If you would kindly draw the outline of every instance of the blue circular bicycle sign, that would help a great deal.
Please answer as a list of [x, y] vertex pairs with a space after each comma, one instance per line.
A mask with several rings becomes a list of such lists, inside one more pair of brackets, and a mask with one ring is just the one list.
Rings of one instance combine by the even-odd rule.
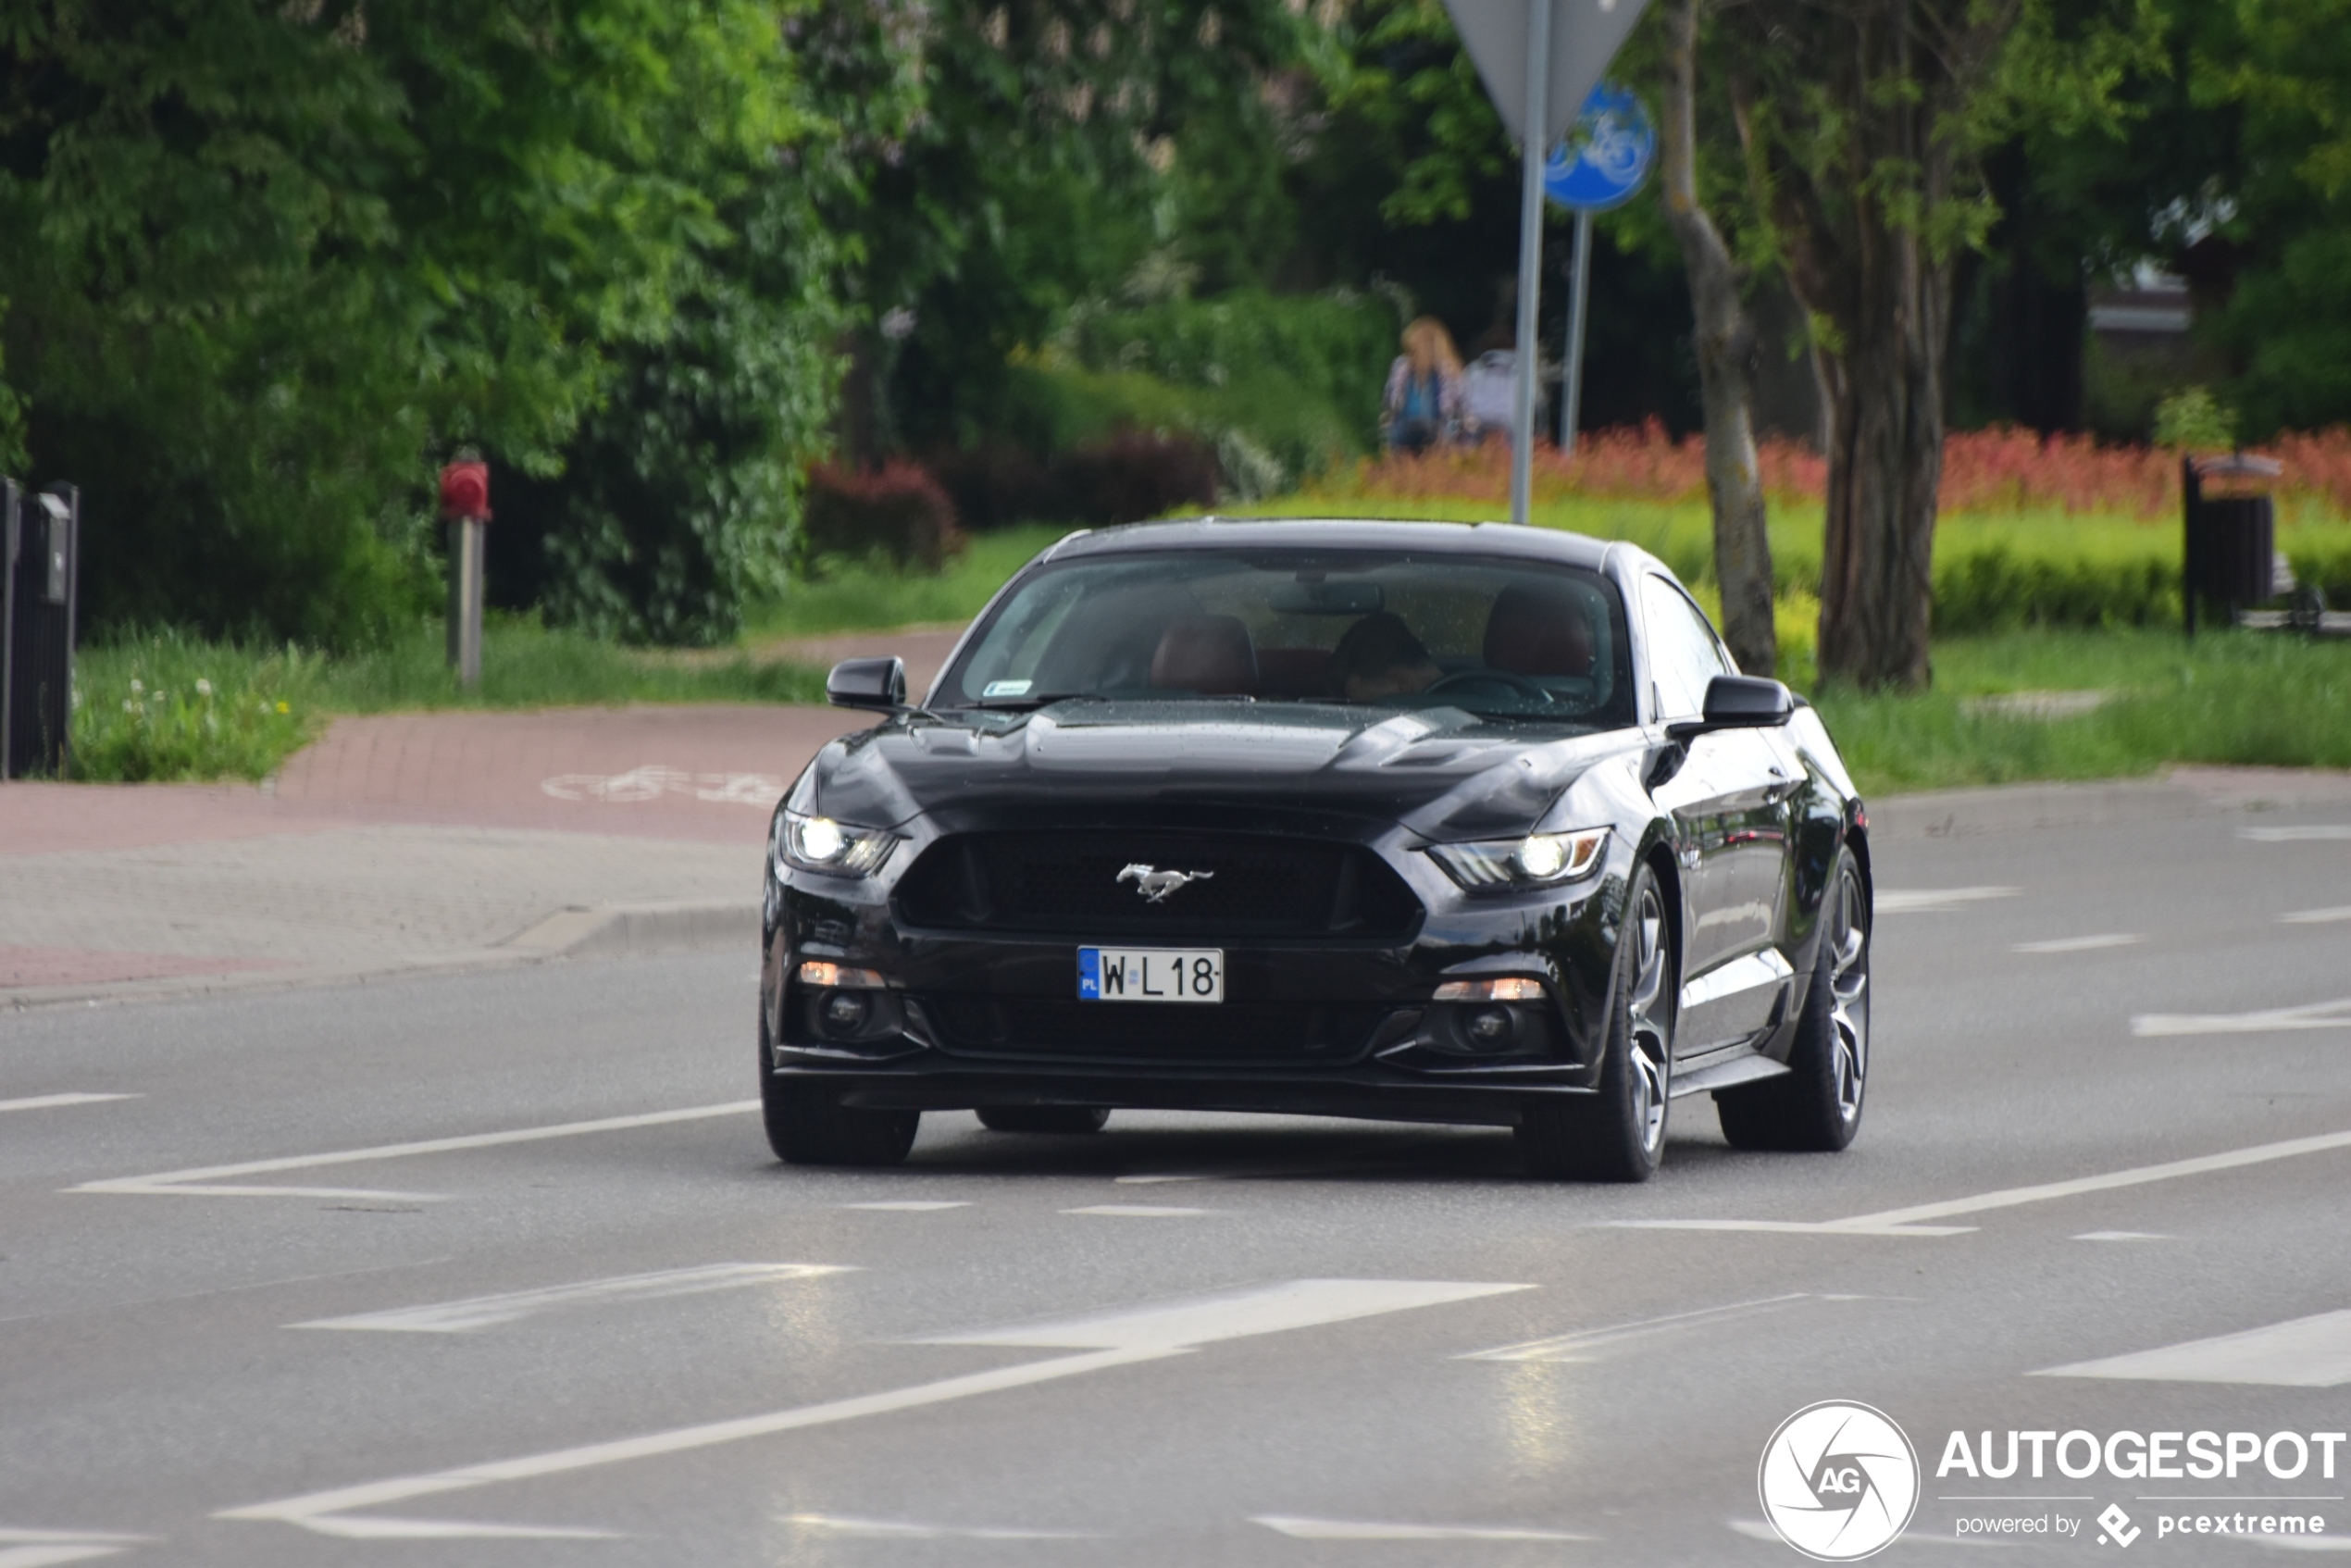
[[1592, 90], [1574, 126], [1549, 156], [1544, 172], [1544, 187], [1550, 199], [1571, 208], [1591, 211], [1607, 210], [1629, 201], [1643, 187], [1656, 157], [1656, 131], [1639, 99], [1631, 92], [1602, 81]]

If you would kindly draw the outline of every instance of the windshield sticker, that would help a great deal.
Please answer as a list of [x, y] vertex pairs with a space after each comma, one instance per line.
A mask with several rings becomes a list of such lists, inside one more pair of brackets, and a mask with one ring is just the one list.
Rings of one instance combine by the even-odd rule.
[[1033, 683], [1030, 679], [1010, 679], [993, 681], [987, 684], [983, 692], [983, 699], [1015, 698], [1027, 694]]

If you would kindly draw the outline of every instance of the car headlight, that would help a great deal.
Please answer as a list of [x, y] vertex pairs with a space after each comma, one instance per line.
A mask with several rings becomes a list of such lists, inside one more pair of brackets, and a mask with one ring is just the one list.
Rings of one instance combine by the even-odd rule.
[[820, 815], [806, 815], [788, 809], [783, 813], [776, 847], [777, 870], [779, 876], [790, 867], [855, 878], [871, 876], [885, 865], [901, 838], [888, 831], [850, 827]]
[[1474, 891], [1564, 885], [1586, 877], [1598, 867], [1611, 830], [1596, 828], [1577, 831], [1531, 834], [1523, 839], [1428, 846], [1427, 852], [1462, 888]]

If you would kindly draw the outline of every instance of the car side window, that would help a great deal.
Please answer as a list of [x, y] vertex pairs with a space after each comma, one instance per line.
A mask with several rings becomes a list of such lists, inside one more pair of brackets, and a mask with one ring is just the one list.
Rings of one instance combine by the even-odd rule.
[[1707, 688], [1714, 676], [1735, 673], [1701, 612], [1678, 590], [1660, 577], [1643, 579], [1643, 596], [1650, 669], [1661, 718], [1697, 717], [1702, 714]]

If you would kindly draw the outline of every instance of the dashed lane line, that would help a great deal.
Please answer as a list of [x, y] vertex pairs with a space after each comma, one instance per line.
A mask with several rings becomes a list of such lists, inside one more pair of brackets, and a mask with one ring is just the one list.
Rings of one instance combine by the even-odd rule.
[[521, 1291], [305, 1322], [289, 1325], [299, 1328], [447, 1334], [470, 1333], [554, 1313], [624, 1301], [665, 1299], [747, 1288], [852, 1272], [851, 1265], [728, 1263], [609, 1277]]
[[2351, 1383], [2351, 1311], [2334, 1311], [2240, 1332], [2180, 1343], [2159, 1349], [2054, 1367], [2034, 1374], [2038, 1376], [2211, 1383], [2321, 1388], [2339, 1388]]
[[1126, 1204], [1098, 1204], [1060, 1211], [1063, 1214], [1090, 1216], [1152, 1218], [1197, 1217], [1209, 1214], [1213, 1211], [1189, 1207]]
[[65, 1092], [0, 1101], [0, 1113], [8, 1113], [66, 1107], [142, 1098], [139, 1094], [94, 1092]]
[[2145, 1014], [2132, 1018], [2132, 1034], [2140, 1038], [2285, 1032], [2351, 1027], [2351, 998], [2292, 1007], [2260, 1010], [2237, 1014]]
[[389, 1190], [233, 1184], [228, 1178], [458, 1151], [742, 1114], [759, 1109], [755, 1100], [508, 1130], [95, 1181], [63, 1189], [70, 1193], [162, 1196], [355, 1198], [417, 1201], [438, 1201], [447, 1195]]
[[2292, 1158], [2351, 1148], [2351, 1131], [2339, 1131], [2072, 1179], [2002, 1189], [1964, 1198], [1823, 1222], [1692, 1219], [1625, 1220], [1608, 1222], [1611, 1227], [1807, 1234], [1915, 1237], [1952, 1236], [1974, 1230], [1974, 1226], [1936, 1225], [1932, 1222], [2158, 1182], [2232, 1170]]
[[2145, 941], [2144, 936], [2132, 933], [2102, 933], [2015, 944], [2012, 951], [2027, 954], [2067, 954], [2133, 946]]

